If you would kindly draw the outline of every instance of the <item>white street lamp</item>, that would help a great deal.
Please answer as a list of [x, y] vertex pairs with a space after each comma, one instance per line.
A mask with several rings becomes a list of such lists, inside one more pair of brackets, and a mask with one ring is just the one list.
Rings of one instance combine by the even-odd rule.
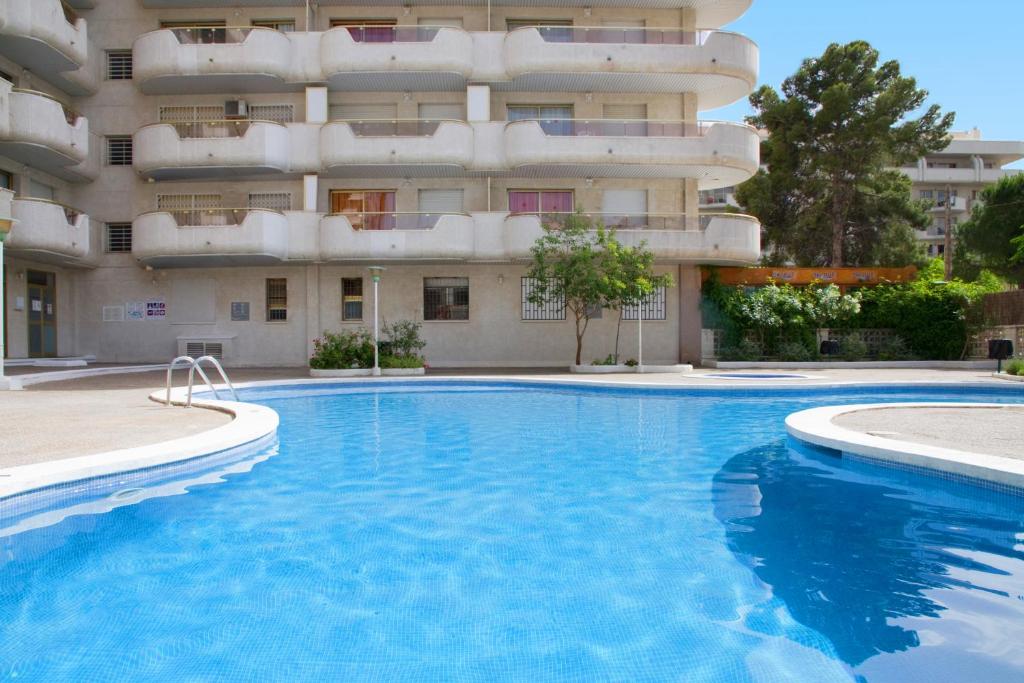
[[3, 334], [6, 303], [6, 294], [4, 290], [4, 266], [3, 257], [4, 242], [12, 227], [14, 221], [7, 219], [0, 219], [0, 389], [4, 389], [8, 388], [8, 383], [4, 375], [4, 362], [6, 355], [4, 336]]
[[382, 272], [386, 269], [380, 266], [372, 266], [367, 269], [370, 271], [373, 283], [374, 305], [374, 365], [372, 371], [372, 376], [380, 376], [381, 372], [379, 364], [379, 307], [378, 288]]

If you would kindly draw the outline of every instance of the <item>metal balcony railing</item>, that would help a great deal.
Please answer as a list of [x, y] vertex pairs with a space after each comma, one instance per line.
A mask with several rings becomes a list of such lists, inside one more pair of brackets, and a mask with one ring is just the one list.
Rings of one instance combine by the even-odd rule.
[[228, 227], [240, 225], [250, 213], [256, 213], [261, 212], [279, 215], [283, 215], [282, 212], [270, 209], [246, 207], [247, 208], [206, 208], [184, 209], [162, 209], [151, 213], [165, 213], [171, 215], [178, 227]]
[[650, 120], [603, 119], [523, 119], [507, 123], [513, 125], [534, 122], [539, 124], [543, 132], [549, 136], [591, 137], [700, 137], [706, 134], [715, 123], [706, 121], [696, 122]]
[[330, 123], [342, 123], [348, 125], [356, 137], [429, 137], [434, 135], [441, 124], [447, 122], [468, 125], [463, 121], [444, 119], [382, 119], [348, 120], [334, 120]]
[[327, 217], [342, 216], [346, 218], [354, 230], [430, 230], [435, 228], [440, 219], [445, 216], [456, 215], [468, 216], [468, 214], [460, 213], [389, 212], [340, 212], [331, 214]]

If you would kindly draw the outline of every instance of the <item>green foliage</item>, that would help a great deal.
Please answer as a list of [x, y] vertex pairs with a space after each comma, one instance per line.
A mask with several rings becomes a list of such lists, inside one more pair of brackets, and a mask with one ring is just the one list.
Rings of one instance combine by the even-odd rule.
[[360, 329], [355, 331], [335, 333], [325, 331], [322, 338], [314, 339], [314, 351], [309, 362], [311, 368], [318, 369], [334, 369], [371, 368], [373, 364], [374, 348], [372, 336], [365, 330]]
[[536, 282], [529, 299], [533, 304], [543, 304], [553, 300], [563, 300], [565, 309], [572, 314], [575, 325], [576, 346], [575, 363], [581, 364], [583, 339], [594, 310], [609, 308], [620, 311], [624, 306], [633, 305], [649, 296], [657, 287], [673, 285], [671, 277], [653, 273], [654, 256], [643, 243], [636, 247], [625, 247], [616, 240], [614, 231], [606, 231], [604, 226], [579, 212], [568, 217], [556, 228], [545, 226], [544, 233], [531, 248], [532, 262], [527, 275]]
[[720, 349], [719, 358], [724, 361], [759, 361], [762, 357], [762, 350], [759, 344], [749, 339], [742, 339], [734, 345], [724, 346]]
[[379, 361], [381, 368], [392, 369], [404, 369], [421, 368], [425, 366], [423, 357], [412, 355], [381, 355]]
[[911, 228], [927, 226], [926, 206], [911, 199], [909, 178], [891, 169], [946, 147], [954, 115], [942, 115], [937, 105], [928, 106], [917, 119], [908, 117], [923, 108], [928, 92], [918, 88], [915, 79], [903, 76], [896, 61], [879, 64], [879, 53], [866, 42], [856, 41], [845, 45], [831, 44], [821, 57], [806, 59], [796, 73], [784, 82], [781, 93], [766, 85], [749, 97], [756, 114], [747, 121], [770, 132], [762, 147], [761, 161], [769, 168], [738, 188], [737, 200], [762, 222], [769, 263], [780, 263], [791, 259], [804, 266], [853, 264], [902, 266], [922, 260], [921, 250], [914, 242]]
[[613, 366], [618, 364], [613, 353], [609, 355], [603, 359], [595, 359], [592, 363], [593, 366]]
[[779, 344], [777, 354], [779, 360], [786, 362], [808, 362], [816, 359], [816, 353], [809, 348], [806, 344], [796, 341], [787, 341]]
[[981, 194], [982, 203], [975, 206], [970, 220], [959, 227], [956, 234], [957, 244], [956, 256], [957, 272], [968, 276], [978, 269], [985, 268], [1000, 276], [1017, 283], [1024, 283], [1024, 174], [1004, 178], [994, 185], [987, 187]]
[[840, 357], [845, 361], [858, 361], [867, 359], [869, 352], [868, 347], [859, 334], [854, 333], [844, 336], [840, 342]]
[[1005, 365], [1004, 369], [1007, 374], [1015, 376], [1024, 376], [1024, 359], [1012, 359]]
[[[404, 320], [390, 325], [385, 322], [381, 329], [382, 339], [380, 343], [379, 354], [400, 357], [419, 358], [419, 352], [427, 345], [420, 336], [421, 324], [412, 321]], [[383, 365], [381, 360], [381, 367], [388, 367]]]
[[637, 367], [639, 362], [635, 359], [632, 359], [632, 358], [625, 361], [625, 365], [628, 367]]
[[960, 360], [966, 352], [969, 339], [985, 328], [982, 299], [985, 294], [1001, 291], [1001, 282], [990, 273], [983, 273], [975, 283], [955, 279], [949, 282], [942, 281], [944, 270], [942, 260], [936, 259], [920, 272], [917, 279], [909, 283], [881, 285], [865, 291], [862, 312], [857, 321], [856, 328], [891, 328], [902, 338], [913, 355], [930, 360]]
[[916, 357], [901, 337], [894, 337], [883, 342], [880, 346], [878, 353], [878, 360], [883, 361], [900, 361], [915, 360]]

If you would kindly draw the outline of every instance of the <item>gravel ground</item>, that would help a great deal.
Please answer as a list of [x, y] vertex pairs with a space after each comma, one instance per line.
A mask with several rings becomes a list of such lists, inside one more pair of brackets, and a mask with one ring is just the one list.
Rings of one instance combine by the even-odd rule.
[[836, 426], [886, 438], [965, 451], [1020, 459], [1024, 459], [1024, 407], [1004, 406], [996, 408], [887, 408], [856, 411], [839, 416], [832, 421]]

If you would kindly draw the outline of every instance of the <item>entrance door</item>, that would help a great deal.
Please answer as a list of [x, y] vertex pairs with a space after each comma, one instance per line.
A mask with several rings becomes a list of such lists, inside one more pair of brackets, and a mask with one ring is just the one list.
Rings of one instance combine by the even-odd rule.
[[27, 275], [28, 307], [28, 345], [29, 357], [55, 357], [57, 353], [56, 274], [47, 272], [28, 270]]

